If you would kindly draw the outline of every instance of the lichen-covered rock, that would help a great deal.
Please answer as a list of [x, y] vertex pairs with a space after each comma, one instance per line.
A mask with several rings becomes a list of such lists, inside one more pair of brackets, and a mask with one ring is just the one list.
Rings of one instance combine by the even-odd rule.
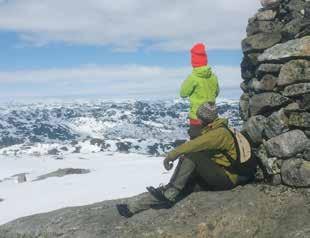
[[260, 77], [265, 74], [267, 74], [278, 75], [283, 65], [281, 64], [261, 64], [258, 68], [256, 72], [257, 76]]
[[242, 119], [242, 120], [247, 121], [247, 120], [249, 116], [249, 95], [245, 93], [241, 96], [239, 103], [240, 109], [240, 115]]
[[287, 63], [282, 67], [279, 75], [278, 84], [280, 86], [284, 86], [296, 83], [306, 82], [310, 82], [310, 61], [306, 60], [294, 60]]
[[265, 142], [265, 146], [268, 153], [271, 157], [284, 158], [289, 158], [294, 156], [299, 153], [302, 153], [309, 145], [309, 140], [303, 132], [304, 131], [298, 130], [293, 130], [272, 138]]
[[[243, 52], [247, 53], [254, 52], [261, 52], [266, 49], [275, 45], [281, 41], [281, 37], [282, 38], [280, 33], [257, 33], [259, 34], [252, 35], [248, 37], [242, 41], [242, 48]], [[259, 60], [260, 58], [262, 56], [259, 56]]]
[[269, 21], [274, 20], [277, 14], [277, 12], [273, 10], [262, 10], [264, 11], [260, 11], [255, 15], [255, 19], [259, 21]]
[[263, 93], [255, 95], [254, 96], [250, 98], [250, 102], [249, 104], [251, 117], [258, 114], [269, 113], [271, 114], [273, 110], [288, 103], [289, 103], [289, 99], [285, 97], [284, 98], [281, 94], [270, 92], [266, 92], [268, 93]]
[[260, 0], [261, 3], [264, 8], [273, 8], [279, 6], [280, 2], [280, 0]]
[[291, 159], [284, 161], [281, 168], [281, 175], [283, 183], [290, 186], [297, 187], [310, 187], [310, 162], [300, 159]]
[[262, 144], [258, 149], [256, 153], [257, 160], [258, 158], [264, 167], [266, 173], [270, 176], [278, 174], [280, 174], [281, 165], [277, 162], [279, 160], [275, 157], [269, 157], [266, 149], [264, 145]]
[[259, 33], [271, 33], [280, 32], [283, 27], [283, 25], [281, 22], [273, 21], [256, 21], [256, 20], [249, 23], [246, 30], [248, 36], [250, 36]]
[[275, 137], [288, 131], [289, 130], [289, 126], [288, 119], [284, 111], [284, 109], [282, 109], [278, 111], [273, 113], [272, 115], [267, 118], [265, 124], [264, 133], [268, 139]]
[[272, 61], [286, 61], [292, 59], [300, 58], [305, 57], [309, 57], [310, 55], [310, 36], [307, 36], [302, 38], [288, 41], [284, 43], [280, 44], [278, 44], [264, 51], [264, 53], [258, 57], [259, 62]]
[[283, 38], [284, 38], [288, 40], [294, 39], [296, 35], [300, 32], [302, 28], [303, 18], [299, 17], [292, 20], [284, 26], [282, 30], [282, 34]]
[[298, 83], [300, 84], [295, 84], [287, 86], [284, 90], [283, 93], [284, 96], [289, 97], [297, 96], [305, 94], [310, 93], [310, 83]]
[[305, 129], [310, 129], [310, 113], [304, 112], [291, 112], [289, 113], [288, 124], [291, 126], [300, 128]]
[[257, 116], [256, 116], [249, 118], [247, 122], [244, 123], [243, 127], [243, 131], [245, 131], [249, 137], [249, 138], [253, 144], [257, 144], [262, 143], [263, 139], [263, 134], [265, 126], [266, 120], [267, 119], [263, 116], [259, 115]]
[[256, 92], [266, 92], [273, 91], [275, 88], [277, 84], [277, 78], [272, 75], [268, 74], [267, 74], [264, 76], [259, 80], [255, 78], [251, 80], [250, 88]]

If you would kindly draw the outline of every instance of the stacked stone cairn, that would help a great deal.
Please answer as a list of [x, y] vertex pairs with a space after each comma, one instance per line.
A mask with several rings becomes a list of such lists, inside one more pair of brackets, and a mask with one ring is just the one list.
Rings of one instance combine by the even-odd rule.
[[248, 135], [254, 149], [254, 153], [260, 164], [260, 170], [263, 177], [275, 185], [282, 184], [295, 187], [310, 187], [310, 0], [261, 0], [262, 7], [253, 18], [249, 19], [247, 30], [247, 36], [242, 42], [244, 57], [241, 66], [243, 80], [241, 87], [244, 92], [240, 100], [240, 110], [244, 125], [243, 129]]

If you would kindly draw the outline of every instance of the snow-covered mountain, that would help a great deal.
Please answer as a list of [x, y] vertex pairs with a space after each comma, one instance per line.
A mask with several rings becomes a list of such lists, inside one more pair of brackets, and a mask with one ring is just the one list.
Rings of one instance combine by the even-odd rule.
[[[180, 100], [154, 101], [129, 101], [123, 102], [101, 101], [83, 101], [36, 103], [4, 103], [0, 105], [0, 155], [20, 155], [25, 154], [38, 156], [47, 154], [59, 157], [72, 153], [89, 153], [103, 151], [138, 153], [153, 155], [161, 155], [187, 139], [187, 118], [189, 105], [186, 101]], [[239, 127], [240, 123], [238, 101], [222, 100], [217, 104], [221, 115], [229, 118], [232, 126]]]

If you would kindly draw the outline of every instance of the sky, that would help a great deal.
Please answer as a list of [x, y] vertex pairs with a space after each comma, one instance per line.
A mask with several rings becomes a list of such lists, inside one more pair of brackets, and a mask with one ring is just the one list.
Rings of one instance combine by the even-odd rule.
[[72, 98], [81, 97], [89, 97], [110, 99], [129, 98], [177, 98], [181, 83], [191, 73], [190, 56], [189, 50], [194, 43], [201, 42], [206, 43], [210, 66], [218, 76], [221, 88], [221, 98], [238, 98], [241, 94], [239, 87], [241, 80], [239, 64], [242, 58], [241, 41], [244, 37], [248, 18], [254, 15], [260, 6], [258, 0], [218, 0], [214, 1], [198, 0], [189, 1], [185, 0], [120, 0], [116, 1], [99, 0], [0, 0], [0, 99], [64, 97]]

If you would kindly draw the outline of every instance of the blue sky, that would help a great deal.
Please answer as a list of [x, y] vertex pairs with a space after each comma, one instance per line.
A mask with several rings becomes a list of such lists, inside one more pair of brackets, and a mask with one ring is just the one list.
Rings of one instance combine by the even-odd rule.
[[207, 46], [210, 65], [214, 67], [214, 71], [218, 74], [222, 90], [221, 96], [226, 98], [239, 97], [240, 72], [239, 65], [242, 57], [240, 42], [245, 35], [247, 20], [259, 7], [259, 0], [222, 0], [214, 1], [196, 0], [192, 2], [184, 0], [159, 1], [120, 0], [115, 3], [105, 0], [91, 0], [87, 1], [77, 0], [0, 0], [0, 98], [5, 99], [43, 97], [100, 97], [109, 99], [142, 97], [149, 98], [176, 97], [181, 83], [191, 71], [189, 55], [189, 49], [195, 42], [204, 42]]

